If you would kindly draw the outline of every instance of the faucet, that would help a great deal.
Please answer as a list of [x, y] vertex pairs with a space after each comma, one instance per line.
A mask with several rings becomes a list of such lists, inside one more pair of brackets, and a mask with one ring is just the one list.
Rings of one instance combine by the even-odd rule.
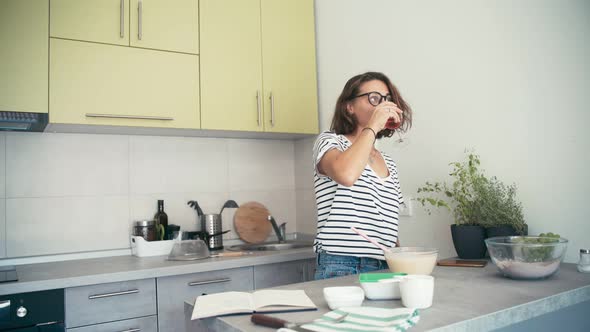
[[286, 232], [286, 222], [282, 223], [279, 227], [277, 224], [274, 218], [270, 215], [268, 217], [268, 221], [271, 223], [277, 237], [279, 243], [281, 243], [285, 242], [286, 236], [285, 238]]

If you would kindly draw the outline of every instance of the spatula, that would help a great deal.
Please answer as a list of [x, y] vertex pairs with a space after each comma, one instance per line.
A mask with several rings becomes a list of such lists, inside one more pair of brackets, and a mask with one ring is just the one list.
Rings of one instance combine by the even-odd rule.
[[385, 252], [389, 252], [389, 249], [379, 243], [375, 240], [371, 238], [362, 231], [355, 228], [356, 227], [351, 227], [351, 231], [352, 230], [359, 235], [371, 243]]

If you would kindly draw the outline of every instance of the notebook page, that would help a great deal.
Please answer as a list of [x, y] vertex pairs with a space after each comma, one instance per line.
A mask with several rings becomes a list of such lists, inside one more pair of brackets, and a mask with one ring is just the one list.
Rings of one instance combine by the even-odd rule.
[[196, 299], [193, 312], [191, 318], [192, 320], [200, 318], [209, 317], [233, 313], [245, 313], [252, 312], [254, 307], [251, 294], [242, 292], [226, 292], [200, 296]]
[[301, 308], [316, 308], [315, 304], [311, 300], [303, 290], [261, 290], [253, 293], [254, 307], [257, 310], [265, 307], [286, 306], [291, 306]]

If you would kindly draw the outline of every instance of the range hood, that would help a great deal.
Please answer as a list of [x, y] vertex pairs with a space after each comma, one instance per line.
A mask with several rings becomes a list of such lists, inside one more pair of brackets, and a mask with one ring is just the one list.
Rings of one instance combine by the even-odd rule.
[[0, 111], [0, 131], [18, 131], [41, 132], [46, 128], [48, 121], [48, 113], [13, 112], [7, 111]]

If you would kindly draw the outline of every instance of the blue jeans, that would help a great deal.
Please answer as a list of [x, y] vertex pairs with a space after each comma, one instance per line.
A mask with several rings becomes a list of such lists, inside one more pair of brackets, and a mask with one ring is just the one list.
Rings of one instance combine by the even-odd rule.
[[321, 251], [317, 253], [315, 277], [315, 280], [326, 279], [336, 277], [356, 274], [369, 272], [386, 269], [388, 268], [386, 261], [372, 258], [336, 255], [330, 254], [324, 251]]

